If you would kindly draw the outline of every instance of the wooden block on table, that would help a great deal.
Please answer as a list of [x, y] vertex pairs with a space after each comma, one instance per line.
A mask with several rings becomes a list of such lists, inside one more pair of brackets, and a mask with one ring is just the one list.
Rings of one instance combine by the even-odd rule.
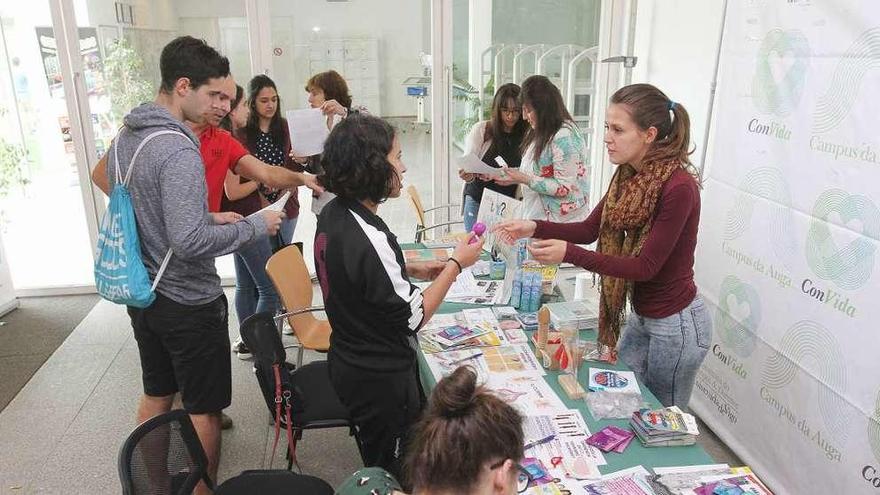
[[560, 385], [570, 399], [583, 399], [586, 393], [582, 386], [577, 381], [575, 375], [566, 374], [562, 374], [557, 377]]

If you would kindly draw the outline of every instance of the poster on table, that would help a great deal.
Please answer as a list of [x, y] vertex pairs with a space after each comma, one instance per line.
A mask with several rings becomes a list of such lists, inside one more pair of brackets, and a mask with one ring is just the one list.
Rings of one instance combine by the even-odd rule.
[[839, 2], [777, 0], [728, 3], [713, 126], [714, 145], [706, 170], [696, 268], [697, 283], [713, 317], [713, 334], [689, 406], [779, 494], [834, 493], [874, 493], [880, 483], [880, 361], [875, 354], [880, 346], [878, 243], [880, 236], [880, 105], [880, 12], [875, 1], [846, 0]]
[[487, 234], [485, 235], [484, 250], [493, 252], [493, 249], [499, 252], [501, 257], [508, 260], [511, 259], [512, 248], [503, 242], [497, 239], [495, 235], [489, 232], [494, 225], [502, 221], [517, 219], [522, 219], [522, 201], [514, 199], [489, 189], [484, 189], [477, 218], [477, 222], [483, 223], [487, 228]]

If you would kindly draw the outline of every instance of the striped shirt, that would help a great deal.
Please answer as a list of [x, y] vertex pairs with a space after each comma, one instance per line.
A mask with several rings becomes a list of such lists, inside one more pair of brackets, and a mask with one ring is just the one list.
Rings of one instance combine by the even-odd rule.
[[336, 198], [326, 205], [318, 219], [314, 246], [315, 264], [324, 298], [326, 311], [332, 330], [328, 360], [332, 363], [337, 360], [347, 365], [377, 371], [395, 372], [411, 368], [417, 359], [409, 340], [422, 325], [424, 317], [423, 298], [420, 290], [411, 283], [407, 275], [402, 251], [396, 239], [382, 219], [358, 202]]

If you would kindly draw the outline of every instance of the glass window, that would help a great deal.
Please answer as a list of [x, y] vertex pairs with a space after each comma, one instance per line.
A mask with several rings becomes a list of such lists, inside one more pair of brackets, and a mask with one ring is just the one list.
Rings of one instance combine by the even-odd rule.
[[[492, 101], [496, 87], [506, 83], [521, 84], [529, 75], [540, 74], [546, 76], [560, 89], [569, 111], [590, 143], [594, 123], [591, 111], [600, 16], [600, 0], [495, 0], [486, 3], [466, 0], [453, 0], [453, 78], [451, 91], [453, 111], [449, 121], [451, 141], [450, 166], [456, 169], [455, 158], [464, 153], [466, 136], [474, 125], [490, 118]], [[454, 169], [450, 174], [450, 190], [454, 196], [461, 197], [462, 183]]]
[[[155, 99], [161, 80], [159, 61], [162, 48], [175, 37], [185, 35], [203, 39], [229, 59], [231, 72], [239, 84], [245, 85], [250, 75], [250, 53], [244, 1], [221, 2], [216, 0], [194, 4], [190, 2], [174, 2], [163, 6], [157, 3], [146, 3], [131, 12], [118, 13], [106, 8], [106, 3], [95, 0], [87, 0], [85, 6], [76, 12], [80, 32], [97, 33], [99, 50], [84, 64], [95, 142], [98, 158], [107, 150], [125, 115], [135, 106]], [[233, 277], [234, 273], [232, 256], [225, 256], [217, 259], [217, 268], [221, 277]], [[126, 4], [116, 8], [126, 9]]]
[[[307, 108], [309, 104], [305, 86], [311, 75], [335, 69], [346, 81], [354, 106], [362, 106], [373, 115], [384, 118], [397, 129], [403, 151], [403, 159], [408, 169], [404, 182], [416, 185], [424, 203], [431, 205], [432, 162], [430, 112], [430, 52], [431, 16], [430, 1], [372, 0], [368, 2], [319, 2], [312, 0], [272, 1], [270, 5], [271, 46], [274, 71], [272, 75], [281, 96], [283, 110]], [[382, 204], [379, 213], [402, 242], [412, 242], [417, 219], [405, 197]], [[294, 238], [305, 242], [308, 263], [312, 262], [310, 251], [315, 229], [315, 216], [309, 212], [312, 196], [304, 189], [300, 194], [302, 209]]]

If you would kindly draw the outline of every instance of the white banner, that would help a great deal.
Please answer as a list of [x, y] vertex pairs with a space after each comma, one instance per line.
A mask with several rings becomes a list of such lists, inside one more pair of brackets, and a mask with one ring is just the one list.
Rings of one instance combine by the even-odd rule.
[[728, 2], [713, 134], [715, 143], [705, 183], [696, 271], [698, 284], [714, 315], [714, 341], [695, 386], [690, 406], [765, 479], [777, 494], [845, 493], [876, 493], [880, 484], [880, 361], [877, 357], [880, 335], [875, 326], [880, 320], [880, 279], [876, 265], [880, 218], [880, 5], [874, 0], [761, 0]]

